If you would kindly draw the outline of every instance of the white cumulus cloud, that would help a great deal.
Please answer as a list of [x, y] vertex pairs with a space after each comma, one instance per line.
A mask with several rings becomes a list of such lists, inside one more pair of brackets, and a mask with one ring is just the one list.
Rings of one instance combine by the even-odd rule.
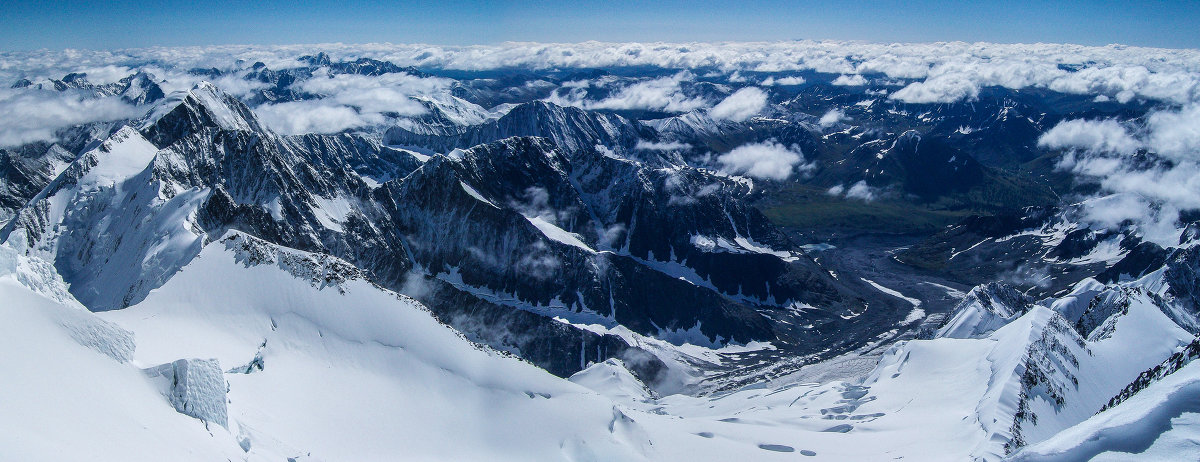
[[350, 107], [325, 102], [319, 101], [301, 101], [259, 105], [254, 111], [259, 119], [275, 132], [285, 134], [334, 133], [349, 129], [385, 123], [386, 118], [377, 113], [361, 113]]
[[818, 123], [822, 128], [829, 128], [847, 118], [842, 110], [835, 108], [825, 113], [819, 120]]
[[731, 174], [742, 174], [760, 179], [785, 180], [798, 170], [803, 174], [815, 168], [812, 164], [805, 164], [803, 156], [799, 148], [794, 146], [790, 148], [775, 142], [765, 142], [742, 145], [723, 155], [717, 157], [717, 162], [721, 164], [721, 171]]
[[[1147, 117], [1144, 126], [1130, 128], [1114, 120], [1070, 120], [1061, 122], [1039, 139], [1039, 145], [1052, 148], [1074, 148], [1060, 160], [1058, 167], [1098, 183], [1101, 188], [1101, 196], [1083, 202], [1084, 220], [1098, 226], [1116, 228], [1126, 221], [1135, 223], [1144, 239], [1164, 245], [1177, 244], [1179, 211], [1200, 209], [1200, 122], [1200, 108], [1192, 104], [1178, 109], [1154, 111]], [[1148, 162], [1135, 153], [1142, 148], [1171, 162]]]
[[766, 86], [793, 86], [805, 84], [806, 80], [802, 77], [798, 76], [788, 76], [786, 77], [782, 77], [777, 79], [773, 77], [769, 77], [762, 82], [761, 85]]
[[1124, 126], [1115, 120], [1108, 119], [1104, 120], [1070, 120], [1059, 123], [1039, 137], [1038, 145], [1054, 149], [1070, 148], [1077, 149], [1123, 153], [1130, 153], [1136, 150], [1140, 144], [1137, 140], [1133, 138]]
[[844, 86], [860, 86], [867, 85], [868, 81], [861, 75], [857, 74], [849, 75], [843, 74], [836, 78], [831, 82], [833, 85]]
[[635, 149], [640, 150], [667, 151], [674, 151], [687, 150], [693, 147], [689, 144], [676, 141], [652, 142], [643, 140], [639, 140], [635, 145]]
[[761, 112], [767, 102], [767, 94], [761, 89], [754, 87], [747, 87], [738, 90], [720, 102], [710, 110], [709, 115], [715, 119], [741, 122]]
[[980, 89], [978, 83], [963, 75], [949, 75], [928, 79], [918, 82], [914, 82], [891, 94], [889, 98], [908, 103], [951, 103], [963, 100], [973, 100], [977, 98]]
[[58, 130], [85, 123], [111, 121], [136, 117], [142, 115], [144, 110], [132, 106], [115, 97], [96, 98], [74, 91], [57, 92], [49, 90], [29, 89], [0, 89], [0, 146], [13, 146], [38, 141], [56, 141], [55, 134]]
[[592, 85], [601, 86], [611, 84], [611, 79], [602, 79], [597, 82], [576, 82], [565, 94], [557, 92], [551, 95], [548, 101], [563, 106], [573, 106], [585, 109], [634, 110], [657, 110], [671, 112], [685, 112], [707, 106], [710, 102], [700, 97], [689, 97], [683, 91], [681, 82], [693, 80], [694, 76], [689, 72], [684, 71], [665, 77], [643, 80], [621, 86], [608, 96], [598, 101], [587, 99], [587, 87]]
[[[675, 69], [717, 68], [727, 76], [737, 71], [780, 72], [813, 71], [851, 76], [878, 73], [890, 79], [906, 79], [901, 84], [921, 83], [896, 97], [902, 101], [946, 102], [972, 98], [982, 86], [997, 85], [1015, 89], [1033, 87], [1077, 94], [1102, 95], [1124, 102], [1139, 98], [1182, 104], [1200, 100], [1200, 50], [1164, 49], [1113, 45], [1097, 47], [1062, 44], [1008, 44], [955, 42], [875, 44], [871, 43], [805, 40], [780, 42], [671, 43], [618, 43], [590, 42], [569, 44], [509, 43], [495, 45], [443, 46], [419, 44], [336, 44], [255, 46], [163, 47], [112, 51], [96, 50], [1, 52], [0, 84], [22, 79], [60, 78], [68, 72], [90, 71], [100, 77], [109, 69], [144, 67], [148, 63], [182, 72], [192, 68], [235, 68], [237, 62], [252, 63], [261, 60], [274, 70], [295, 66], [297, 57], [325, 51], [336, 61], [365, 57], [386, 60], [402, 66], [465, 70], [635, 67], [642, 66]], [[1073, 65], [1070, 71], [1059, 64]]]
[[850, 187], [846, 192], [846, 198], [857, 199], [867, 201], [873, 201], [876, 195], [873, 189], [867, 185], [865, 181], [860, 180]]

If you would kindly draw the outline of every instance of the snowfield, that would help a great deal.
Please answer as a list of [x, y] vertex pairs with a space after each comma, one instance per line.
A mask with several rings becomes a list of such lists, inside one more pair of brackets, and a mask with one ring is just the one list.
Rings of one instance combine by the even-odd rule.
[[[2, 356], [5, 370], [23, 372], [3, 378], [7, 399], [0, 402], [0, 451], [9, 460], [107, 459], [240, 460], [727, 460], [750, 457], [755, 460], [893, 460], [1003, 460], [1010, 452], [1018, 460], [1083, 460], [1096, 455], [1121, 460], [1130, 452], [1163, 460], [1195, 449], [1200, 369], [1192, 363], [1104, 413], [1091, 415], [1151, 362], [1159, 362], [1192, 338], [1150, 301], [1137, 295], [1103, 335], [1085, 339], [1063, 326], [1062, 314], [1038, 305], [987, 335], [902, 342], [892, 347], [866, 379], [807, 384], [787, 377], [723, 394], [657, 396], [614, 358], [562, 380], [522, 361], [471, 342], [439, 322], [416, 301], [372, 285], [353, 267], [334, 258], [279, 247], [235, 231], [210, 243], [174, 277], [129, 309], [93, 314], [64, 296], [66, 286], [48, 266], [2, 245], [3, 336], [5, 350], [27, 352]], [[959, 331], [980, 333], [979, 303], [968, 299], [950, 322]], [[1031, 388], [1022, 377], [1031, 366], [1045, 375]], [[1027, 447], [1006, 449], [1015, 432], [1021, 434]], [[1016, 415], [1021, 408], [1038, 415], [1036, 422]]]

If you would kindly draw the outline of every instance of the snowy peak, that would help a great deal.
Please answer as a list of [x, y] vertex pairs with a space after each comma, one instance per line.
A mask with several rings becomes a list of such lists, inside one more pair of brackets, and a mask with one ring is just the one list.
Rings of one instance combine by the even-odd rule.
[[967, 295], [955, 308], [946, 324], [939, 329], [935, 336], [949, 338], [981, 338], [1002, 327], [1028, 311], [1032, 305], [1032, 300], [1011, 286], [1001, 283], [989, 283], [972, 289]]
[[143, 70], [118, 81], [126, 87], [120, 94], [123, 100], [135, 105], [144, 105], [153, 103], [162, 99], [166, 96], [161, 88], [155, 80], [155, 76]]
[[173, 93], [157, 103], [140, 124], [140, 130], [157, 146], [164, 147], [190, 135], [207, 129], [247, 131], [263, 134], [268, 133], [250, 109], [236, 98], [222, 91], [209, 82], [201, 82], [190, 90]]
[[624, 361], [616, 358], [611, 358], [602, 362], [596, 363], [568, 378], [570, 381], [588, 388], [619, 402], [647, 402], [655, 398], [655, 394], [629, 370]]

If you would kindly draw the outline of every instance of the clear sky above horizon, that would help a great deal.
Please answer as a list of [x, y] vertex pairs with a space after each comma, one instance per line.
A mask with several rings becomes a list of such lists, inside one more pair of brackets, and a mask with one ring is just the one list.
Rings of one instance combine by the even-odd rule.
[[149, 4], [124, 0], [105, 2], [66, 0], [58, 2], [10, 0], [0, 21], [0, 50], [83, 48], [91, 49], [228, 44], [349, 43], [383, 42], [458, 45], [517, 41], [574, 42], [590, 40], [613, 41], [725, 41], [819, 39], [860, 40], [878, 42], [983, 41], [1007, 43], [1055, 42], [1091, 45], [1119, 44], [1173, 48], [1200, 48], [1200, 0], [1150, 1], [1072, 0], [1053, 2], [1020, 0], [977, 2], [948, 0], [810, 1], [769, 1], [739, 2], [704, 0], [680, 1], [471, 1], [459, 0], [407, 2], [348, 0], [337, 2], [286, 2], [275, 0], [251, 1], [163, 0]]

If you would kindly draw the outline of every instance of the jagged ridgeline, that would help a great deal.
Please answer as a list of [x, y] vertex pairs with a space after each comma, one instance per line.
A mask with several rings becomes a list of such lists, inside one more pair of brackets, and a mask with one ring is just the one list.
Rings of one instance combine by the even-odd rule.
[[[471, 128], [460, 144], [446, 144], [447, 154], [430, 156], [385, 145], [371, 137], [351, 134], [282, 136], [266, 128], [243, 102], [206, 83], [155, 101], [143, 118], [91, 128], [96, 140], [79, 146], [33, 145], [14, 152], [13, 159], [33, 158], [13, 176], [12, 202], [27, 199], [5, 226], [0, 237], [54, 262], [76, 298], [95, 311], [120, 309], [140, 301], [194, 257], [205, 243], [232, 229], [287, 247], [333, 255], [356, 265], [385, 287], [411, 293], [451, 324], [495, 347], [510, 350], [563, 376], [634, 347], [624, 338], [575, 326], [626, 327], [635, 334], [708, 345], [729, 342], [771, 341], [810, 351], [822, 350], [839, 332], [837, 313], [862, 312], [867, 300], [814, 263], [798, 246], [745, 200], [750, 185], [666, 159], [629, 160], [603, 147], [604, 143], [629, 144], [639, 133], [611, 129], [621, 119], [538, 102], [519, 106], [495, 122]], [[793, 306], [820, 306], [820, 311], [802, 313]], [[46, 155], [21, 157], [22, 153], [41, 149]], [[820, 328], [799, 330], [788, 326], [819, 324]]]

